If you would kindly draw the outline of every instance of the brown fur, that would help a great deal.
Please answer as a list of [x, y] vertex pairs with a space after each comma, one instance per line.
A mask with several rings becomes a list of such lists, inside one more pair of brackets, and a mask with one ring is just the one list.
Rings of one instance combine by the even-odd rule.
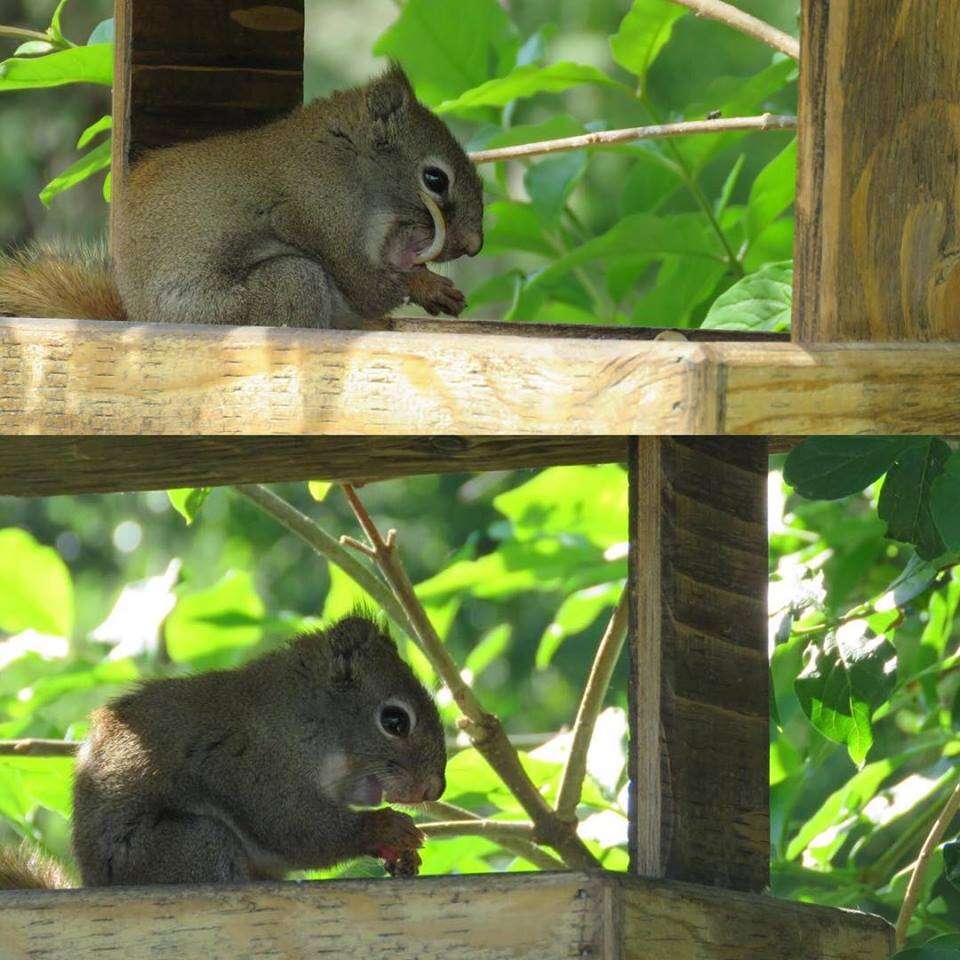
[[0, 315], [30, 317], [118, 320], [127, 318], [108, 259], [102, 245], [79, 246], [71, 250], [54, 245], [37, 244], [7, 256], [0, 257]]
[[423, 167], [441, 165], [452, 177], [451, 189], [437, 201], [447, 225], [447, 241], [436, 259], [447, 260], [477, 252], [482, 241], [482, 183], [471, 161], [441, 120], [418, 102], [403, 71], [395, 66], [369, 84], [316, 101], [261, 127], [178, 145], [150, 153], [133, 167], [121, 193], [113, 238], [114, 287], [105, 260], [84, 256], [61, 258], [28, 254], [9, 259], [0, 274], [0, 311], [19, 315], [117, 318], [125, 313], [132, 321], [360, 328], [410, 299], [432, 312], [460, 313], [464, 298], [447, 280], [411, 263], [411, 250], [423, 251], [433, 234], [433, 222], [421, 196]]
[[18, 849], [10, 848], [0, 848], [0, 889], [6, 890], [17, 889], [61, 889], [73, 886], [71, 879], [63, 867], [53, 859], [32, 848], [25, 841]]
[[[74, 850], [84, 885], [233, 881], [283, 877], [288, 871], [325, 867], [366, 854], [397, 863], [403, 850], [415, 853], [423, 838], [410, 817], [393, 809], [355, 810], [352, 805], [376, 803], [363, 789], [374, 776], [387, 800], [411, 802], [438, 796], [443, 788], [444, 736], [437, 709], [379, 624], [356, 614], [237, 669], [148, 682], [93, 714], [89, 738], [78, 755], [74, 787]], [[408, 738], [387, 737], [376, 724], [381, 706], [388, 700], [403, 700], [418, 718]]]

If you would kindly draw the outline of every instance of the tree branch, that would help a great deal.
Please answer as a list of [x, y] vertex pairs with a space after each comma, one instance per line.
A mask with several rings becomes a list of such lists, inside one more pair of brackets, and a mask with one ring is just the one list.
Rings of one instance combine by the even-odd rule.
[[417, 824], [428, 837], [475, 836], [485, 837], [497, 842], [514, 839], [532, 840], [534, 828], [532, 823], [519, 821], [499, 821], [482, 818], [472, 818], [464, 820], [436, 821]]
[[[504, 836], [497, 841], [504, 849], [526, 860], [534, 866], [542, 870], [565, 870], [565, 864], [530, 840]], [[459, 821], [483, 819], [477, 815], [456, 805], [441, 801], [432, 801], [418, 806], [439, 818], [451, 818]]]
[[587, 757], [594, 729], [627, 635], [629, 606], [628, 599], [629, 590], [625, 587], [599, 644], [581, 700], [574, 725], [570, 752], [561, 777], [556, 808], [557, 816], [563, 820], [576, 821], [576, 809], [579, 803], [586, 773]]
[[896, 949], [902, 948], [906, 939], [910, 921], [916, 906], [929, 862], [954, 817], [960, 809], [960, 785], [959, 783], [947, 801], [942, 811], [934, 823], [921, 848], [908, 883], [903, 902], [896, 922], [895, 935]]
[[472, 152], [469, 157], [477, 164], [570, 151], [593, 146], [608, 146], [640, 140], [727, 132], [741, 130], [787, 130], [796, 128], [797, 122], [795, 117], [766, 113], [759, 116], [735, 118], [722, 118], [697, 121], [687, 121], [595, 132], [569, 137]]
[[14, 38], [25, 40], [34, 40], [43, 41], [51, 44], [55, 48], [57, 45], [47, 33], [40, 32], [29, 29], [16, 27], [5, 25], [0, 25], [0, 36], [8, 36]]
[[517, 751], [509, 742], [498, 718], [485, 711], [472, 690], [463, 680], [456, 664], [436, 632], [416, 594], [398, 553], [395, 530], [388, 531], [386, 538], [382, 536], [353, 487], [342, 483], [342, 488], [366, 536], [378, 567], [415, 630], [421, 646], [463, 714], [460, 723], [474, 745], [511, 791], [534, 824], [536, 841], [553, 847], [572, 868], [598, 867], [599, 863], [576, 833], [576, 824], [561, 821], [549, 807], [521, 764]]
[[63, 740], [30, 738], [19, 740], [0, 740], [0, 756], [60, 757], [69, 757], [74, 755], [80, 746], [80, 742]]
[[785, 54], [795, 60], [800, 61], [800, 48], [799, 41], [790, 35], [722, 0], [672, 0], [693, 11], [696, 16], [701, 16], [721, 22]]
[[322, 529], [317, 523], [265, 487], [257, 484], [233, 487], [237, 493], [249, 500], [331, 562], [338, 566], [366, 592], [387, 614], [390, 618], [413, 639], [417, 641], [417, 635], [404, 610], [388, 587], [335, 538]]

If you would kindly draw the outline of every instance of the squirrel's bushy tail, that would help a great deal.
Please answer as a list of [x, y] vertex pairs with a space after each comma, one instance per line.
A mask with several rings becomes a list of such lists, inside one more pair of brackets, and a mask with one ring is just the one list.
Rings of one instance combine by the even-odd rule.
[[23, 889], [60, 889], [72, 887], [73, 883], [66, 871], [59, 863], [25, 841], [19, 848], [0, 848], [0, 890]]
[[56, 245], [34, 244], [12, 254], [0, 256], [0, 315], [43, 318], [62, 318], [112, 320], [125, 320], [126, 316], [112, 271], [109, 259], [103, 244], [84, 244], [68, 249]]

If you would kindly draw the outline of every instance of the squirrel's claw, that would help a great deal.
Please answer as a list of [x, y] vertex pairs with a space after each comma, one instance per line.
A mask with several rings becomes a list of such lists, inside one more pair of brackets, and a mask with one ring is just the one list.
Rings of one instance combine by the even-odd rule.
[[408, 280], [409, 298], [434, 316], [443, 313], [453, 316], [458, 316], [466, 305], [465, 296], [453, 283], [449, 278], [434, 273], [425, 268], [412, 271]]

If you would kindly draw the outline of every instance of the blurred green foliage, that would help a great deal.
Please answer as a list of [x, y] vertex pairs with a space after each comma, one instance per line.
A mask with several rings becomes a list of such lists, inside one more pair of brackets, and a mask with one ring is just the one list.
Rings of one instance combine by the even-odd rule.
[[[521, 321], [687, 326], [784, 330], [788, 322], [796, 149], [789, 132], [734, 133], [645, 141], [483, 166], [487, 194], [486, 247], [482, 257], [453, 268], [469, 293], [470, 311]], [[472, 150], [678, 119], [796, 112], [795, 63], [721, 24], [697, 19], [669, 0], [567, 2], [475, 0], [428, 0], [337, 2], [307, 2], [306, 95], [366, 78], [389, 56], [405, 65], [420, 98], [441, 113]], [[35, 41], [0, 65], [3, 132], [23, 131], [46, 108], [58, 118], [77, 117], [73, 130], [54, 147], [16, 148], [20, 174], [1, 186], [27, 216], [7, 225], [8, 238], [99, 233], [104, 215], [90, 210], [90, 177], [98, 182], [110, 159], [103, 116], [110, 74], [107, 11], [95, 4], [58, 7], [49, 28], [50, 50]], [[754, 0], [742, 6], [786, 30], [796, 31], [797, 0]], [[51, 6], [13, 6], [0, 22], [47, 23]], [[44, 203], [73, 205], [77, 218], [37, 220], [36, 193]], [[70, 95], [44, 93], [51, 83], [63, 84]], [[79, 136], [82, 157], [63, 152]]]

